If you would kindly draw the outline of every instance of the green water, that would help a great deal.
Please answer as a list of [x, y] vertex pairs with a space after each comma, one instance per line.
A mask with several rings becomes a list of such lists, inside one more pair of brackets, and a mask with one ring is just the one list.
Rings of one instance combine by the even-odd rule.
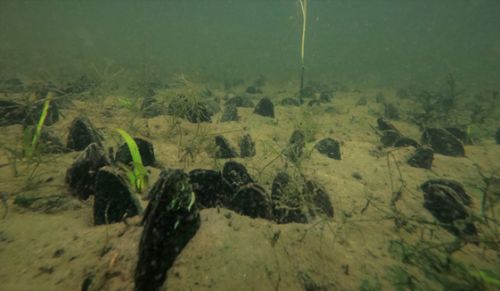
[[[263, 74], [269, 79], [284, 82], [296, 82], [300, 64], [299, 52], [300, 42], [301, 17], [297, 1], [241, 1], [237, 0], [197, 1], [64, 1], [58, 0], [24, 1], [2, 0], [0, 4], [0, 76], [10, 77], [15, 76], [34, 78], [66, 77], [81, 74], [105, 64], [126, 68], [129, 75], [134, 77], [146, 74], [168, 76], [177, 73], [196, 74], [208, 80], [219, 81], [228, 78], [248, 78]], [[500, 77], [500, 2], [488, 0], [400, 1], [363, 1], [359, 0], [317, 1], [311, 0], [309, 4], [309, 17], [306, 40], [306, 65], [308, 78], [372, 86], [398, 86], [412, 82], [433, 83], [450, 73], [465, 86], [492, 87]]]

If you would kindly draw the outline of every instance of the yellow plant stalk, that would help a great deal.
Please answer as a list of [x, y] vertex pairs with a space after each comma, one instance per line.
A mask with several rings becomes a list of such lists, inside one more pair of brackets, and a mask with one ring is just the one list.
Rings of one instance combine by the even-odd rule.
[[299, 0], [301, 7], [303, 19], [302, 33], [301, 40], [301, 61], [302, 67], [304, 67], [305, 47], [306, 24], [307, 22], [307, 0]]
[[304, 82], [305, 62], [305, 38], [306, 34], [307, 18], [307, 0], [299, 0], [299, 1], [301, 8], [303, 19], [302, 31], [301, 38], [301, 66], [300, 87], [300, 92], [299, 96], [301, 94], [304, 86]]

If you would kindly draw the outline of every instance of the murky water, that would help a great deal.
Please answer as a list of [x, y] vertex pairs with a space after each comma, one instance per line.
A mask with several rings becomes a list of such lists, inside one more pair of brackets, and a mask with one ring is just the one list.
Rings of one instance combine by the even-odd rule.
[[26, 1], [0, 0], [0, 290], [495, 290], [500, 288], [499, 248], [500, 145], [500, 2], [491, 0], [399, 1], [296, 0], [256, 1], [229, 0], [209, 1]]

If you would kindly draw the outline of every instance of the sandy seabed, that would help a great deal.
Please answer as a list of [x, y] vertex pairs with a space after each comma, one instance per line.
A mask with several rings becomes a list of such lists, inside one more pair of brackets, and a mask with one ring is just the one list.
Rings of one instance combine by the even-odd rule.
[[[250, 133], [256, 145], [257, 156], [251, 158], [235, 159], [245, 165], [254, 179], [269, 192], [272, 181], [278, 171], [285, 169], [285, 161], [278, 152], [285, 147], [293, 130], [298, 127], [307, 131], [306, 154], [298, 168], [289, 169], [318, 182], [328, 191], [335, 213], [334, 219], [320, 219], [308, 224], [279, 224], [263, 219], [253, 219], [223, 208], [200, 210], [201, 227], [177, 258], [167, 277], [163, 288], [170, 290], [437, 290], [454, 283], [467, 288], [467, 278], [479, 278], [479, 269], [500, 274], [498, 243], [465, 244], [448, 256], [442, 249], [456, 239], [447, 231], [431, 223], [436, 221], [423, 206], [423, 194], [419, 186], [430, 178], [444, 178], [459, 181], [472, 198], [471, 212], [480, 215], [485, 182], [482, 175], [489, 176], [500, 172], [500, 147], [490, 137], [465, 146], [466, 157], [451, 157], [435, 154], [432, 170], [426, 170], [412, 167], [405, 163], [415, 148], [382, 148], [375, 128], [377, 118], [383, 116], [384, 108], [371, 97], [381, 90], [335, 92], [332, 102], [311, 107], [306, 105], [299, 107], [277, 105], [282, 98], [294, 96], [293, 89], [266, 86], [263, 92], [275, 102], [275, 119], [255, 115], [252, 108], [238, 108], [240, 121], [219, 123], [221, 112], [212, 117], [213, 123], [194, 124], [164, 115], [146, 119], [120, 105], [121, 96], [115, 94], [75, 101], [61, 109], [62, 119], [48, 128], [65, 141], [72, 118], [85, 114], [102, 133], [108, 146], [116, 147], [121, 142], [114, 129], [120, 127], [154, 143], [157, 160], [167, 167], [189, 170], [199, 168], [220, 170], [225, 161], [212, 159], [201, 143], [192, 159], [182, 158], [188, 144], [207, 142], [196, 135], [202, 132], [213, 134], [222, 133], [235, 147], [243, 134]], [[66, 170], [80, 153], [44, 155], [37, 169], [23, 161], [12, 164], [11, 154], [2, 147], [0, 156], [0, 191], [7, 193], [8, 212], [0, 222], [0, 290], [80, 290], [85, 278], [92, 278], [91, 290], [132, 290], [141, 230], [140, 217], [128, 219], [127, 223], [93, 226], [92, 199], [81, 201], [72, 196], [64, 181]], [[395, 101], [402, 115], [401, 121], [391, 121], [399, 130], [409, 137], [420, 140], [420, 131], [417, 126], [405, 121], [404, 114], [412, 110], [411, 102], [397, 100], [393, 90], [382, 90], [387, 99]], [[312, 149], [315, 142], [327, 137], [341, 141], [342, 160], [332, 160]], [[21, 147], [22, 126], [14, 125], [0, 128], [0, 142], [11, 147]], [[481, 240], [491, 241], [498, 237], [498, 222], [476, 221]], [[13, 203], [18, 194], [57, 198], [41, 199], [27, 208]], [[391, 207], [392, 192], [402, 184], [406, 185], [394, 207]], [[368, 96], [367, 105], [355, 106], [361, 96]], [[499, 206], [490, 211], [490, 216], [500, 216]], [[158, 169], [151, 168], [153, 182], [159, 173]], [[175, 93], [167, 89], [157, 94], [168, 96]], [[214, 95], [225, 96], [223, 90], [213, 90]], [[485, 288], [494, 290], [494, 285], [482, 283]], [[262, 94], [251, 97], [257, 102]], [[335, 109], [325, 113], [327, 106]]]

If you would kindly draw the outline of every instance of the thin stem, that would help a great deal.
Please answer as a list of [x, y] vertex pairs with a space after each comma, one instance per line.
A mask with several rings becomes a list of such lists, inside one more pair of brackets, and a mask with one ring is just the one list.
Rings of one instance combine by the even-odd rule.
[[307, 0], [299, 0], [301, 6], [303, 18], [302, 34], [301, 41], [301, 62], [303, 68], [304, 66], [305, 44], [306, 25], [307, 21]]
[[300, 91], [299, 95], [301, 95], [302, 90], [303, 92], [304, 81], [305, 63], [304, 58], [305, 60], [305, 36], [306, 32], [307, 16], [307, 0], [299, 0], [302, 12], [303, 20], [302, 32], [301, 39], [301, 64], [300, 85]]

